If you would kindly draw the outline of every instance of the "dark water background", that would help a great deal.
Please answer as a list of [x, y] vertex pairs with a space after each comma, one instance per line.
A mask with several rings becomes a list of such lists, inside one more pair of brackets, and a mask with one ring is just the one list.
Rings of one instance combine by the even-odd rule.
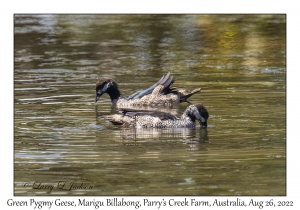
[[[15, 15], [14, 20], [14, 195], [286, 195], [286, 15]], [[98, 117], [117, 112], [111, 105], [108, 95], [104, 95], [98, 103], [94, 104], [96, 77], [108, 76], [117, 81], [123, 95], [127, 96], [140, 89], [150, 86], [169, 71], [177, 80], [175, 86], [190, 89], [201, 87], [203, 92], [192, 97], [191, 103], [204, 103], [210, 114], [207, 129], [145, 130], [125, 129], [119, 126], [114, 126]], [[183, 103], [169, 111], [181, 115], [188, 104]], [[67, 190], [73, 181], [80, 188], [87, 188]], [[53, 190], [41, 189], [48, 186], [54, 186]]]

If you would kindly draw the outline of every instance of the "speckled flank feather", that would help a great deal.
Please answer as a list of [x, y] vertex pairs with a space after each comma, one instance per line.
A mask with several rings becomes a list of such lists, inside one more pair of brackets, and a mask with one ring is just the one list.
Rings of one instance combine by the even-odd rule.
[[177, 117], [170, 114], [164, 112], [143, 110], [134, 110], [122, 109], [123, 115], [117, 114], [103, 117], [108, 120], [114, 124], [128, 126], [128, 127], [147, 128], [176, 128], [185, 127], [192, 128], [196, 126], [195, 120], [199, 121], [202, 126], [207, 126], [207, 120], [209, 116], [207, 111], [205, 107], [200, 104], [192, 105], [187, 107], [183, 114], [181, 118], [177, 118]]
[[117, 83], [113, 79], [105, 77], [106, 78], [100, 78], [96, 84], [96, 97], [95, 102], [105, 93], [109, 93], [112, 103], [118, 105], [116, 106], [120, 108], [124, 107], [139, 106], [170, 106], [184, 101], [188, 102], [188, 98], [192, 96], [192, 95], [201, 91], [201, 87], [192, 91], [186, 90], [179, 90], [169, 87], [176, 81], [170, 76], [170, 72], [167, 75], [162, 77], [157, 83], [148, 88], [144, 90], [140, 90], [126, 98], [121, 96]]

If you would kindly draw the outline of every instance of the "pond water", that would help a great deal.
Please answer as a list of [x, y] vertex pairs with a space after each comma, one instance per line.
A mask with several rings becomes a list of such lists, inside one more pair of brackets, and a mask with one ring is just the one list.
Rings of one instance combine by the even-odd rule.
[[[15, 15], [14, 20], [14, 195], [236, 195], [286, 195], [286, 15]], [[191, 97], [191, 103], [201, 103], [205, 105], [210, 115], [207, 128], [200, 128], [199, 124], [195, 129], [129, 129], [113, 125], [106, 121], [101, 117], [118, 111], [112, 106], [108, 95], [103, 95], [98, 102], [94, 104], [96, 79], [107, 75], [117, 81], [123, 95], [128, 96], [136, 91], [150, 86], [169, 72], [177, 79], [173, 86], [189, 89], [202, 88], [202, 92]], [[168, 110], [180, 116], [188, 104], [183, 103]]]

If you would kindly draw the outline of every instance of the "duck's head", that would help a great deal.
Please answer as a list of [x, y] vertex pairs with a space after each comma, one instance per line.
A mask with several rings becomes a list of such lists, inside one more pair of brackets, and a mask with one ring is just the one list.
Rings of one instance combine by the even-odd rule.
[[207, 110], [204, 106], [205, 105], [199, 104], [196, 104], [188, 106], [185, 112], [186, 115], [191, 118], [192, 121], [198, 120], [201, 126], [207, 127], [207, 121], [209, 117], [209, 114]]
[[109, 94], [112, 101], [112, 102], [120, 97], [120, 91], [119, 91], [117, 83], [112, 79], [110, 78], [100, 78], [96, 84], [96, 89], [95, 87], [96, 92], [96, 96], [95, 101], [96, 103], [100, 97], [105, 93]]

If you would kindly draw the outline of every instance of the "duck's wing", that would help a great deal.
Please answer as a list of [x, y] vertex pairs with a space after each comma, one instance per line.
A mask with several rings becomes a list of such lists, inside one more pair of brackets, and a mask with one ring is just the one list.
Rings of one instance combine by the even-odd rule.
[[141, 98], [146, 95], [151, 94], [154, 89], [159, 85], [163, 85], [164, 87], [162, 91], [160, 92], [163, 94], [168, 94], [170, 93], [175, 89], [170, 87], [175, 81], [172, 76], [170, 78], [170, 71], [166, 76], [162, 76], [162, 78], [156, 83], [150, 87], [146, 89], [138, 91], [135, 93], [126, 98], [128, 100], [133, 99], [137, 99]]
[[120, 113], [121, 111], [123, 114], [123, 116], [127, 116], [133, 118], [136, 116], [148, 116], [157, 117], [161, 120], [169, 120], [167, 119], [175, 120], [180, 119], [174, 115], [170, 114], [171, 113], [157, 111], [149, 110], [141, 110], [129, 109], [125, 108], [127, 109], [120, 109]]

